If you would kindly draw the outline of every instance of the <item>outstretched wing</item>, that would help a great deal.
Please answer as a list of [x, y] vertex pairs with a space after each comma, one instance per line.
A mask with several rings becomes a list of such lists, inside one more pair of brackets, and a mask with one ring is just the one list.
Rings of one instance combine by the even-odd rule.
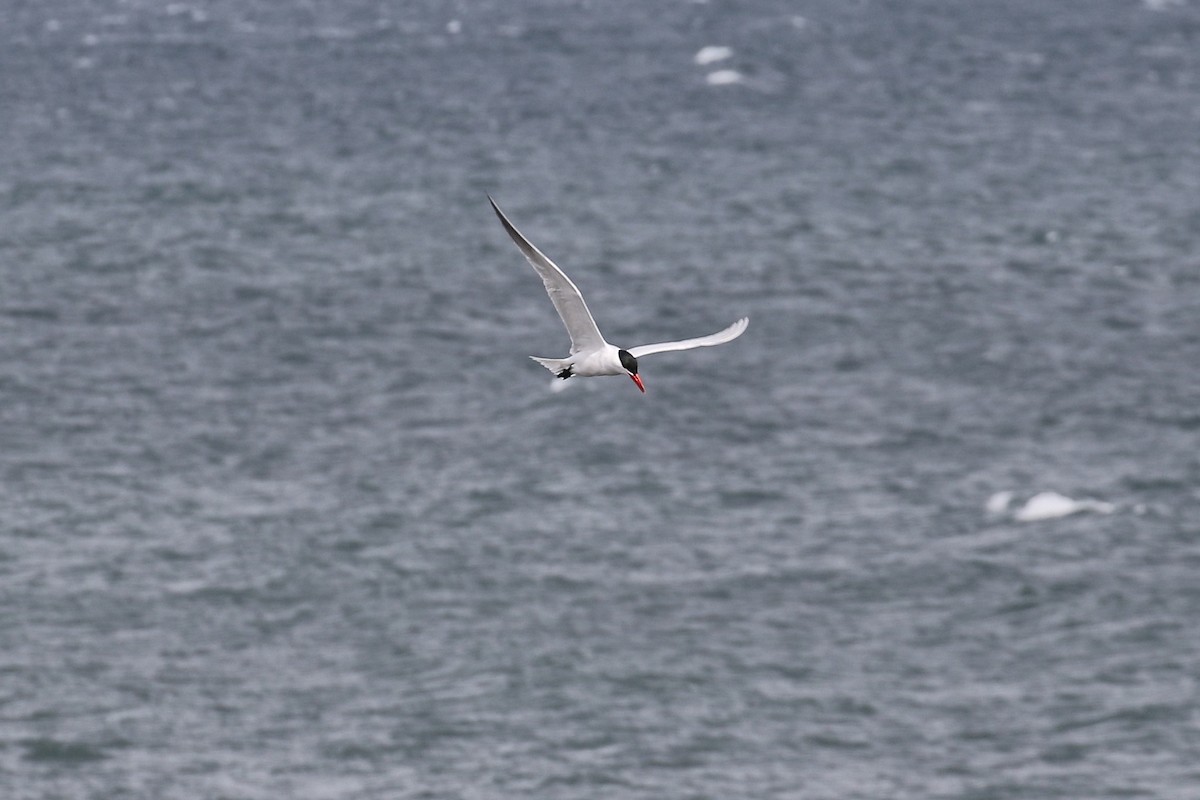
[[640, 358], [646, 355], [663, 352], [685, 350], [702, 347], [707, 347], [726, 343], [737, 338], [746, 330], [749, 321], [746, 317], [740, 319], [728, 327], [719, 332], [706, 336], [678, 341], [642, 345], [628, 349], [629, 353], [636, 358]]
[[512, 224], [489, 195], [488, 199], [506, 231], [541, 277], [547, 292], [569, 334], [572, 343], [570, 354], [601, 348], [607, 344], [600, 332], [578, 288], [560, 268], [526, 239]]

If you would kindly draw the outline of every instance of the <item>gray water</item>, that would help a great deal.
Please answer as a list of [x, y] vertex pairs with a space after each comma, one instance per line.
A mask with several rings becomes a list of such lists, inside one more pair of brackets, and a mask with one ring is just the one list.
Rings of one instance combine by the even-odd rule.
[[[633, 2], [318, 3], [2, 0], [0, 25], [0, 798], [646, 798], [1197, 798], [1200, 789], [1200, 3], [1132, 0]], [[485, 192], [582, 286], [605, 334], [622, 346], [707, 333], [749, 314], [750, 330], [729, 346], [644, 359], [645, 396], [625, 378], [573, 379], [562, 393], [527, 355], [565, 356], [568, 341], [538, 280], [490, 213]], [[1043, 491], [1098, 504], [1067, 516], [1022, 522], [1024, 503]], [[732, 47], [731, 58], [701, 66], [693, 57], [705, 46]]]

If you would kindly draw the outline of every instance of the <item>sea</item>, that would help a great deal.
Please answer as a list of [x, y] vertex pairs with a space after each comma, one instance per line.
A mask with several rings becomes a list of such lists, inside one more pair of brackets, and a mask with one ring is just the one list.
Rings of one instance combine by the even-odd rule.
[[[0, 798], [7, 800], [1071, 800], [1200, 797], [1200, 1], [1187, 0], [0, 0]], [[725, 346], [643, 357], [644, 396], [626, 377], [557, 380], [527, 356], [565, 357], [570, 342], [539, 280], [495, 219], [489, 193], [532, 241], [574, 278], [607, 338], [621, 346], [701, 336], [748, 315], [748, 332]]]

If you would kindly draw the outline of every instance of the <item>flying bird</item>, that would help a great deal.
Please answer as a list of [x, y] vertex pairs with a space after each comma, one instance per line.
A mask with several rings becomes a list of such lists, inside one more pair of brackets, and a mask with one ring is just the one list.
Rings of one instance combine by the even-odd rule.
[[530, 356], [561, 379], [627, 374], [644, 394], [645, 388], [639, 373], [639, 358], [656, 353], [714, 346], [734, 340], [746, 330], [749, 320], [745, 316], [728, 327], [711, 335], [678, 341], [642, 345], [625, 349], [610, 344], [601, 334], [578, 288], [559, 267], [526, 239], [508, 219], [489, 194], [488, 199], [505, 230], [541, 277], [547, 292], [566, 328], [571, 340], [569, 356], [559, 359]]

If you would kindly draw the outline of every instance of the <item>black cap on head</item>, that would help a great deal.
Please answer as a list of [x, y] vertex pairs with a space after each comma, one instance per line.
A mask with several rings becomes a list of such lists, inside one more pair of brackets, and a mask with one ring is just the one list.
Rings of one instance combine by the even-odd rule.
[[636, 358], [631, 355], [628, 351], [621, 349], [618, 353], [622, 366], [631, 374], [636, 375], [638, 372], [638, 364]]

